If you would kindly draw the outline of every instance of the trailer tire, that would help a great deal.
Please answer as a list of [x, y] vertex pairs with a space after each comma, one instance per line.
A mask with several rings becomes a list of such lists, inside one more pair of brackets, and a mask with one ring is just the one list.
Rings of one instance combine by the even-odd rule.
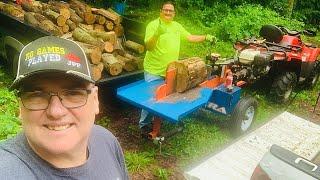
[[15, 77], [17, 73], [18, 61], [19, 56], [19, 52], [18, 52], [13, 48], [9, 46], [6, 46], [6, 50], [7, 62], [6, 60], [7, 65], [9, 68], [10, 73]]
[[255, 98], [254, 98], [250, 96], [246, 96], [242, 98], [241, 98], [239, 102], [237, 104], [231, 116], [232, 124], [232, 133], [234, 136], [238, 136], [248, 131], [251, 127], [252, 123], [254, 120], [256, 116], [257, 109], [258, 103]]
[[270, 94], [272, 98], [275, 102], [284, 103], [288, 101], [291, 94], [295, 86], [297, 81], [297, 77], [295, 73], [293, 72], [285, 72], [276, 77], [275, 78], [272, 84], [271, 91], [270, 89]]

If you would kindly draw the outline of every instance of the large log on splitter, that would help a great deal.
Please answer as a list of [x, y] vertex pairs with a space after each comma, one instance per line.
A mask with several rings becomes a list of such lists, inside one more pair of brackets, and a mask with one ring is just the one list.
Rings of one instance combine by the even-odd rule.
[[183, 92], [196, 86], [206, 80], [207, 76], [207, 68], [205, 63], [201, 58], [197, 57], [192, 57], [190, 58], [173, 62], [168, 65], [168, 70], [176, 68], [175, 69], [177, 70], [175, 88], [176, 92]]

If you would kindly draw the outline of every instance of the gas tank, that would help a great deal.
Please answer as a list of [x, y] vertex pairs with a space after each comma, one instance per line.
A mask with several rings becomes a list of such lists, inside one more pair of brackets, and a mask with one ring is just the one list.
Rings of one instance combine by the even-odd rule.
[[291, 45], [296, 46], [300, 46], [301, 44], [301, 40], [300, 38], [296, 36], [284, 35], [281, 41], [280, 40], [280, 45], [286, 46]]

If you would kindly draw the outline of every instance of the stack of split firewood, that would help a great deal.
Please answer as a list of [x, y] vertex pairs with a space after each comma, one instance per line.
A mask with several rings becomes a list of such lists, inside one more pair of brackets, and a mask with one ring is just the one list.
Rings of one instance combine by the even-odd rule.
[[104, 68], [108, 74], [113, 76], [120, 75], [123, 71], [131, 72], [142, 68], [143, 63], [141, 58], [137, 57], [144, 52], [144, 46], [135, 42], [129, 40], [123, 41], [124, 28], [121, 24], [121, 16], [111, 9], [93, 8], [83, 2], [76, 0], [71, 0], [67, 2], [50, 0], [46, 3], [38, 1], [23, 0], [20, 6], [14, 3], [6, 3], [0, 2], [0, 11], [15, 17], [24, 22], [48, 32], [56, 36], [73, 40], [77, 42], [84, 50], [92, 64], [92, 73], [95, 80], [99, 80], [102, 76]]

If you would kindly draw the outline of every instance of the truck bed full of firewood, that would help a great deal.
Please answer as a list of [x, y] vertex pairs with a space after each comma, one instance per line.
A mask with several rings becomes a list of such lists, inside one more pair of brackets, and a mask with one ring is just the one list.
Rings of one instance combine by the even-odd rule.
[[50, 0], [46, 3], [39, 1], [34, 1], [24, 0], [19, 5], [12, 2], [6, 3], [0, 1], [0, 11], [36, 28], [48, 32], [53, 35], [72, 40], [76, 42], [82, 47], [91, 63], [93, 77], [97, 81], [105, 76], [118, 76], [124, 73], [129, 73], [143, 69], [143, 61], [141, 56], [144, 52], [144, 46], [133, 41], [125, 40], [123, 26], [121, 25], [122, 17], [111, 9], [94, 8], [83, 2], [76, 0], [71, 0], [67, 2]]

